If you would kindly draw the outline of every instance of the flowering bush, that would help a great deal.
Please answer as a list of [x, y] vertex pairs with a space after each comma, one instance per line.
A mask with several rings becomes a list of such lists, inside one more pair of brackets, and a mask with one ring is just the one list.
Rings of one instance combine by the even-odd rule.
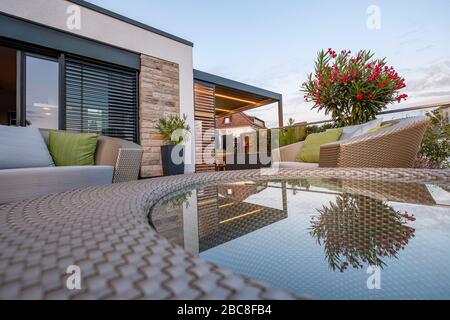
[[307, 81], [302, 84], [302, 90], [305, 94], [305, 100], [314, 102], [313, 108], [324, 110], [326, 115], [330, 114], [337, 126], [343, 126], [363, 123], [371, 120], [389, 104], [407, 99], [407, 94], [400, 94], [400, 90], [406, 87], [404, 78], [400, 77], [393, 67], [387, 65], [385, 59], [372, 59], [375, 54], [364, 50], [358, 52], [356, 56], [351, 57], [351, 51], [343, 50], [338, 54], [330, 48], [326, 51], [320, 51], [315, 65], [315, 72], [308, 75]]

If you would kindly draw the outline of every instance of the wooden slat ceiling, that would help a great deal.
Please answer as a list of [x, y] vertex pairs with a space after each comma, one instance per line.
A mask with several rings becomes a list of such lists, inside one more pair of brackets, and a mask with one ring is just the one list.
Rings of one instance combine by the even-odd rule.
[[269, 98], [255, 94], [237, 90], [226, 87], [220, 85], [216, 85], [215, 90], [215, 101], [216, 115], [219, 116], [229, 115], [263, 106], [269, 104], [277, 102], [277, 100]]

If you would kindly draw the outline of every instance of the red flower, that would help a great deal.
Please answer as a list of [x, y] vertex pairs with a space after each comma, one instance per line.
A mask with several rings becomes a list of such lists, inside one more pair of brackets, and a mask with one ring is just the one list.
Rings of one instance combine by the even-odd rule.
[[360, 93], [356, 95], [356, 99], [360, 100], [364, 99], [364, 98], [363, 94]]
[[380, 85], [380, 88], [382, 88], [387, 85], [387, 81], [383, 81]]
[[405, 101], [408, 96], [407, 94], [406, 94], [400, 94], [396, 99], [399, 104], [403, 98]]
[[398, 81], [396, 85], [397, 85], [397, 89], [401, 89], [407, 86], [406, 85], [404, 82], [405, 81], [399, 80], [401, 81]]

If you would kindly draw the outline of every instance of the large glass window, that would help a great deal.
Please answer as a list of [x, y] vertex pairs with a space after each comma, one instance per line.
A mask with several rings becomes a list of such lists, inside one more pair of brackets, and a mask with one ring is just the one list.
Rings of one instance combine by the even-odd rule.
[[0, 125], [22, 125], [46, 129], [58, 129], [82, 132], [93, 132], [108, 136], [117, 137], [133, 141], [138, 141], [138, 125], [137, 74], [135, 70], [84, 60], [68, 55], [60, 55], [56, 52], [38, 53], [0, 46]]
[[26, 62], [25, 69], [26, 77], [25, 81], [26, 95], [26, 125], [29, 126], [48, 129], [58, 129], [59, 125], [59, 66], [58, 61], [32, 56], [26, 56]]

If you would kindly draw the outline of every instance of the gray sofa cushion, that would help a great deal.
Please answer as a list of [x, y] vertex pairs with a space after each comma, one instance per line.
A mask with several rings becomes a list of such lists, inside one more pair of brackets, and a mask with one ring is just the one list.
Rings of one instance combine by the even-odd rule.
[[34, 168], [12, 169], [0, 170], [0, 203], [3, 203], [28, 199], [53, 193], [66, 191], [79, 188], [85, 187], [105, 185], [112, 183], [114, 168], [111, 166], [70, 166], [66, 167], [52, 167]]
[[49, 167], [54, 166], [54, 164], [45, 142], [38, 128], [7, 126], [0, 125], [0, 169], [26, 168], [43, 167]]

